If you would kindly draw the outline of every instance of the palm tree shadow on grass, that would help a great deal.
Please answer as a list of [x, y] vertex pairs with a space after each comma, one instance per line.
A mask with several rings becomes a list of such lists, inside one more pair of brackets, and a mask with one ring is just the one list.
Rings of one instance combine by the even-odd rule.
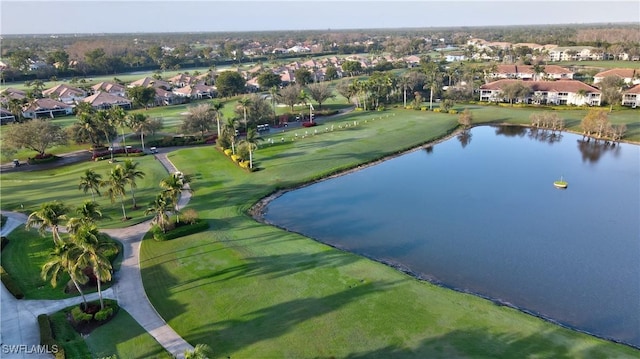
[[385, 290], [397, 284], [393, 282], [361, 282], [356, 285], [352, 285], [342, 291], [323, 297], [310, 297], [291, 300], [250, 312], [238, 318], [219, 321], [204, 325], [194, 329], [192, 334], [186, 338], [189, 342], [198, 343], [214, 343], [216, 354], [223, 356], [245, 347], [264, 340], [275, 338], [295, 329], [296, 326], [308, 320], [326, 315], [362, 298]]

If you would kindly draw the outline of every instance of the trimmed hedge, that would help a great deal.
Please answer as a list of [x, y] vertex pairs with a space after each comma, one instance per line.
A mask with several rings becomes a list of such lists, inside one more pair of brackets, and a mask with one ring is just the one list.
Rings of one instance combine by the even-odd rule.
[[162, 231], [158, 226], [153, 226], [151, 230], [153, 237], [156, 241], [164, 241], [173, 239], [196, 233], [203, 231], [209, 228], [209, 223], [203, 220], [199, 220], [193, 224], [189, 224], [181, 223], [177, 224], [176, 228], [164, 233]]
[[148, 141], [147, 146], [150, 147], [167, 147], [180, 146], [197, 145], [209, 143], [216, 143], [211, 136], [203, 139], [199, 139], [194, 136], [167, 136], [159, 140]]
[[66, 356], [63, 347], [57, 343], [53, 336], [53, 333], [48, 315], [42, 314], [37, 317], [40, 334], [40, 345], [46, 346], [48, 350], [54, 353], [56, 359], [64, 359]]
[[0, 279], [7, 289], [15, 298], [20, 299], [24, 298], [24, 294], [20, 288], [10, 275], [6, 272], [2, 266], [0, 266]]
[[35, 158], [28, 158], [27, 163], [31, 165], [48, 163], [56, 161], [62, 158], [62, 157], [55, 156], [53, 155], [48, 154], [44, 156], [37, 155]]

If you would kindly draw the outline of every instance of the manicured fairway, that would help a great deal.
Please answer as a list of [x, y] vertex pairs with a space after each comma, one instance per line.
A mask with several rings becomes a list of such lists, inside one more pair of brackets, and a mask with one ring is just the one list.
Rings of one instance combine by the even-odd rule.
[[[211, 222], [209, 231], [165, 242], [145, 241], [142, 246], [141, 261], [143, 280], [150, 300], [167, 322], [192, 344], [205, 343], [213, 347], [217, 357], [264, 358], [348, 358], [381, 357], [447, 358], [456, 357], [514, 358], [524, 357], [555, 358], [638, 357], [638, 350], [565, 329], [509, 308], [475, 297], [421, 282], [390, 267], [323, 245], [299, 235], [258, 223], [246, 214], [251, 205], [278, 188], [287, 188], [437, 139], [454, 130], [457, 116], [416, 111], [397, 110], [383, 112], [353, 113], [340, 120], [309, 129], [297, 129], [273, 135], [274, 145], [263, 144], [254, 156], [260, 171], [247, 173], [213, 148], [185, 149], [169, 156], [183, 172], [194, 175], [194, 196], [189, 206], [198, 210], [201, 217]], [[503, 122], [528, 123], [528, 113], [514, 109], [494, 110], [485, 107], [476, 109], [478, 120]]]

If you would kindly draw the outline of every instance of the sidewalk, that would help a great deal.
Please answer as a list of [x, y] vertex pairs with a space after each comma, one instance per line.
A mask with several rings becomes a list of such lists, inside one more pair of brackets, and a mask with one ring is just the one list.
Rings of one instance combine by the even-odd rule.
[[[184, 358], [185, 350], [194, 350], [192, 346], [176, 333], [162, 318], [156, 311], [149, 301], [144, 289], [140, 269], [140, 261], [139, 256], [142, 239], [150, 227], [150, 221], [119, 229], [109, 229], [102, 231], [123, 243], [123, 261], [120, 269], [114, 276], [115, 285], [103, 292], [104, 297], [117, 300], [120, 306], [124, 309], [169, 352], [178, 358]], [[0, 337], [2, 345], [26, 345], [30, 347], [39, 344], [39, 331], [37, 323], [37, 316], [42, 313], [51, 314], [64, 308], [82, 302], [80, 297], [70, 298], [62, 300], [16, 300], [2, 284], [0, 291], [1, 310], [0, 327]], [[1, 232], [3, 236], [24, 223], [27, 218], [25, 214], [1, 211], [8, 219]], [[18, 358], [51, 358], [51, 355], [41, 354], [6, 354], [2, 352], [0, 357], [9, 359]], [[176, 172], [176, 167], [168, 160], [166, 152], [154, 155], [170, 173]], [[178, 205], [180, 209], [187, 204], [192, 194], [188, 191], [183, 191]], [[92, 300], [98, 297], [97, 293], [93, 293], [88, 296]]]

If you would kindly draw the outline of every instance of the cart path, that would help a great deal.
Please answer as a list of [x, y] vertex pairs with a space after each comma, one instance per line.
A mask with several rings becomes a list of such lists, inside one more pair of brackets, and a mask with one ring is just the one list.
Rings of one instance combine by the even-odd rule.
[[[173, 330], [156, 311], [149, 301], [143, 286], [140, 268], [140, 248], [142, 239], [151, 226], [150, 220], [130, 227], [115, 229], [106, 229], [102, 231], [123, 244], [123, 260], [120, 270], [114, 274], [114, 285], [102, 293], [105, 298], [114, 299], [151, 335], [169, 352], [177, 358], [183, 358], [186, 350], [195, 349]], [[39, 331], [36, 317], [40, 314], [50, 314], [72, 305], [78, 304], [82, 301], [80, 296], [61, 300], [17, 300], [10, 294], [3, 284], [0, 289], [1, 314], [0, 323], [0, 341], [3, 345], [26, 345], [30, 348], [39, 344]], [[27, 221], [27, 215], [20, 213], [1, 211], [8, 219], [0, 234], [4, 236]], [[50, 354], [29, 354], [24, 352], [8, 354], [3, 353], [1, 358], [52, 358]], [[154, 155], [170, 173], [177, 171], [165, 152]], [[178, 205], [179, 210], [189, 202], [192, 194], [186, 189], [181, 195]], [[98, 298], [98, 293], [93, 293], [87, 296], [90, 301]]]

